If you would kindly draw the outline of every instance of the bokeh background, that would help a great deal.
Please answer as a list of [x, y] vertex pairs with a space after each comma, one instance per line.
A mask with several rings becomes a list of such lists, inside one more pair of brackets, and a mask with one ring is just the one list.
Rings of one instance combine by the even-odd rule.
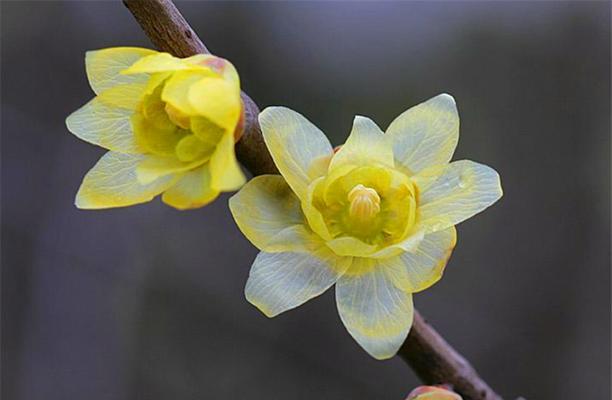
[[[610, 398], [610, 2], [596, 2], [556, 2], [246, 3], [182, 2], [177, 4], [211, 50], [231, 60], [241, 73], [244, 89], [261, 105], [285, 105], [300, 111], [322, 128], [336, 145], [345, 140], [355, 113], [370, 116], [384, 128], [403, 110], [443, 91], [455, 95], [461, 115], [461, 139], [455, 156], [484, 162], [500, 171], [506, 195], [498, 204], [458, 227], [459, 241], [442, 282], [416, 297], [416, 306], [501, 394], [510, 399], [521, 395], [529, 399]], [[204, 209], [180, 213], [158, 202], [129, 208], [94, 212], [77, 210], [72, 202], [83, 175], [104, 152], [69, 135], [63, 119], [92, 96], [86, 80], [83, 59], [85, 50], [121, 45], [152, 46], [121, 2], [1, 2], [2, 224], [2, 396], [3, 400], [130, 399], [402, 399], [419, 381], [399, 358], [381, 363], [370, 358], [346, 333], [335, 310], [333, 291], [287, 314], [269, 320], [243, 299], [243, 288], [256, 251], [240, 234], [229, 215], [226, 195]]]

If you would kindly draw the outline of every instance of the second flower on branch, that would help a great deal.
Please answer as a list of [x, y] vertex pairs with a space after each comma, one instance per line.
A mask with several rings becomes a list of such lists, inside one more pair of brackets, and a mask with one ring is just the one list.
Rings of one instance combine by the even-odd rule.
[[264, 175], [251, 180], [230, 201], [230, 208], [239, 227], [251, 242], [261, 251], [253, 263], [245, 290], [247, 299], [270, 318], [296, 307], [335, 285], [336, 301], [341, 319], [351, 335], [373, 358], [384, 359], [392, 357], [406, 338], [412, 323], [413, 311], [412, 294], [428, 288], [440, 279], [456, 241], [455, 225], [488, 207], [502, 196], [499, 175], [490, 167], [467, 160], [450, 162], [459, 138], [459, 120], [453, 97], [443, 94], [408, 110], [394, 120], [384, 134], [370, 118], [355, 117], [352, 131], [345, 144], [335, 153], [324, 134], [303, 116], [285, 107], [270, 107], [262, 112], [259, 119], [266, 144], [281, 175]]

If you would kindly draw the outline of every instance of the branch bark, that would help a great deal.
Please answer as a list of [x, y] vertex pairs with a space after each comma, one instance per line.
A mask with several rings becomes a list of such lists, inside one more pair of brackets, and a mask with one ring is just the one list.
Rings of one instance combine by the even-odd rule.
[[441, 335], [415, 310], [414, 320], [410, 333], [397, 354], [408, 363], [423, 382], [427, 384], [447, 383], [452, 385], [454, 391], [462, 395], [463, 399], [484, 400], [502, 400], [478, 374], [468, 361], [443, 339]]
[[[425, 384], [449, 384], [466, 400], [503, 400], [478, 375], [472, 366], [443, 339], [424, 319], [415, 309], [414, 321], [410, 332], [398, 355], [409, 364]], [[125, 4], [152, 42], [159, 50], [167, 52], [179, 57], [185, 57], [200, 53], [210, 53], [206, 47], [179, 12], [171, 0], [123, 0]], [[260, 111], [257, 106], [243, 91], [242, 96], [245, 109], [244, 128], [243, 135], [236, 145], [237, 158], [253, 175], [268, 174], [278, 174], [277, 170], [263, 140], [257, 117]]]

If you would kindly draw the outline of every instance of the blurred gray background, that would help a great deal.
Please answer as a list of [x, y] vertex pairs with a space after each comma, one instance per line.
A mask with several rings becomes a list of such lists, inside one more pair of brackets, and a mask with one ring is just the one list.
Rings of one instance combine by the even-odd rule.
[[[610, 348], [610, 4], [606, 2], [571, 2], [235, 3], [191, 2], [177, 4], [212, 52], [230, 59], [241, 73], [244, 89], [261, 105], [285, 105], [302, 112], [325, 131], [335, 145], [345, 140], [354, 114], [369, 115], [384, 128], [400, 112], [441, 92], [454, 94], [461, 114], [461, 139], [455, 156], [483, 162], [499, 170], [506, 195], [495, 207], [459, 226], [459, 240], [443, 281], [415, 298], [417, 307], [503, 396], [532, 399], [609, 398]], [[339, 322], [332, 292], [270, 321], [244, 300], [243, 289], [256, 250], [240, 234], [229, 215], [226, 195], [207, 208], [178, 213], [156, 201], [142, 206], [98, 212], [76, 210], [72, 202], [83, 175], [104, 152], [69, 135], [63, 119], [91, 97], [84, 69], [85, 50], [128, 45], [152, 47], [121, 2], [2, 2], [1, 101], [2, 135], [2, 398], [7, 400], [260, 399], [402, 399], [419, 382], [402, 360], [376, 361], [359, 348]]]

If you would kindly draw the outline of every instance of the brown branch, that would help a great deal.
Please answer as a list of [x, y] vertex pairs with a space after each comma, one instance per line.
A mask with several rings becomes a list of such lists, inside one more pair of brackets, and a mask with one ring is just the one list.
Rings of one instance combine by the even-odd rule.
[[[425, 384], [449, 384], [467, 400], [502, 400], [499, 396], [481, 379], [471, 365], [459, 354], [415, 311], [414, 321], [409, 335], [398, 354], [411, 366]], [[124, 3], [139, 23], [144, 31], [158, 49], [181, 57], [185, 57], [200, 53], [208, 53], [207, 49], [170, 0], [124, 0]], [[243, 135], [236, 147], [237, 157], [246, 168], [254, 175], [269, 173], [274, 174], [278, 172], [263, 141], [257, 118], [260, 110], [249, 97], [243, 93], [243, 101], [245, 108], [245, 126]]]
[[446, 383], [452, 385], [453, 390], [462, 395], [463, 399], [494, 400], [501, 400], [500, 396], [495, 393], [478, 375], [474, 368], [430, 326], [420, 314], [415, 310], [414, 320], [410, 333], [397, 354], [409, 364], [422, 381], [427, 384]]
[[196, 54], [207, 53], [211, 53], [209, 51], [175, 6], [171, 0], [157, 0], [153, 1], [143, 0], [125, 0], [124, 3], [140, 25], [151, 41], [159, 50], [170, 53], [178, 57], [188, 57]]

